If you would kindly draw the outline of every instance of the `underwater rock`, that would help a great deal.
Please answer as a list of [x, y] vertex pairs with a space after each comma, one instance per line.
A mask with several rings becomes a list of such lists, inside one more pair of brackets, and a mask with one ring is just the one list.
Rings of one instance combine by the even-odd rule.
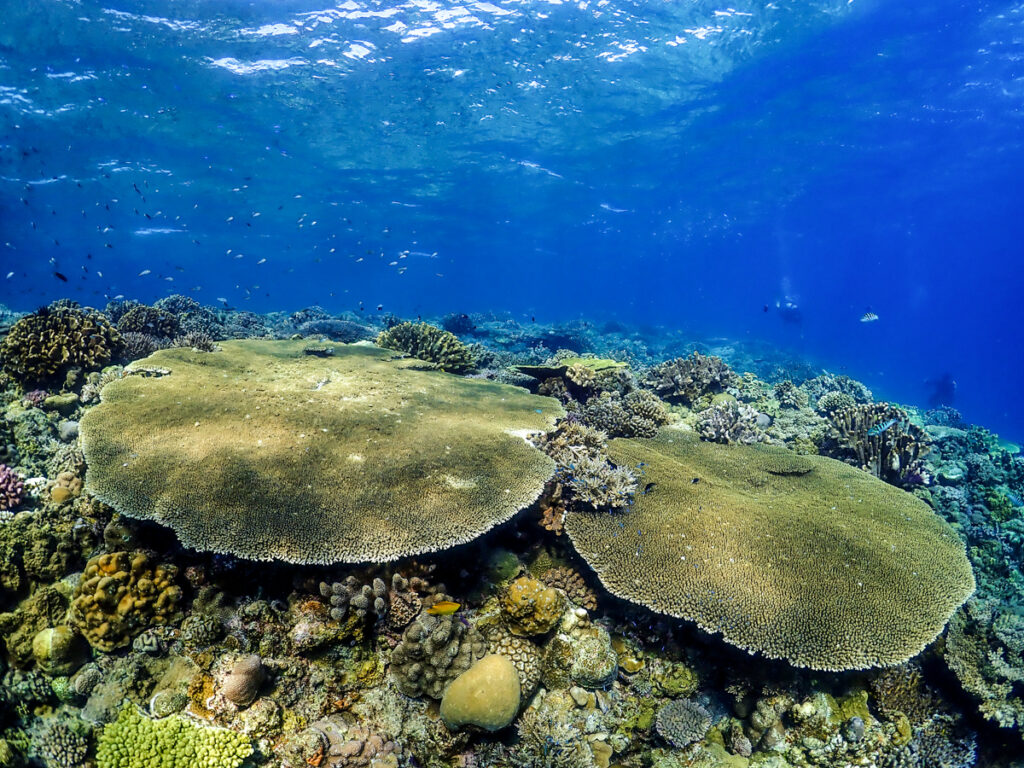
[[518, 673], [512, 661], [503, 655], [489, 654], [482, 658], [449, 685], [442, 698], [440, 708], [441, 718], [449, 728], [457, 729], [465, 725], [474, 725], [489, 731], [497, 731], [509, 725], [515, 717], [520, 703], [520, 685]]
[[821, 457], [799, 456], [785, 449], [767, 446], [725, 446], [704, 442], [681, 430], [663, 429], [654, 441], [616, 439], [609, 444], [610, 455], [617, 464], [643, 467], [652, 491], [638, 495], [631, 508], [616, 515], [574, 509], [567, 517], [565, 528], [580, 553], [612, 593], [672, 616], [689, 619], [740, 648], [815, 669], [842, 670], [895, 664], [913, 656], [936, 637], [952, 614], [974, 591], [974, 578], [961, 541], [950, 527], [920, 500], [845, 464]]
[[522, 439], [526, 433], [548, 429], [563, 412], [556, 402], [512, 387], [422, 370], [373, 346], [333, 345], [336, 354], [322, 360], [303, 355], [303, 341], [225, 341], [218, 352], [206, 353], [179, 348], [163, 350], [127, 369], [160, 368], [170, 372], [159, 376], [127, 375], [106, 385], [101, 403], [84, 414], [79, 426], [87, 464], [86, 489], [125, 515], [169, 524], [184, 544], [205, 551], [225, 552], [252, 559], [308, 563], [388, 561], [413, 554], [446, 549], [471, 540], [504, 521], [537, 499], [554, 469], [553, 461]]
[[532, 577], [524, 576], [515, 580], [502, 595], [500, 601], [503, 614], [507, 625], [514, 634], [522, 636], [542, 635], [552, 630], [558, 623], [565, 610], [565, 602], [557, 590]]

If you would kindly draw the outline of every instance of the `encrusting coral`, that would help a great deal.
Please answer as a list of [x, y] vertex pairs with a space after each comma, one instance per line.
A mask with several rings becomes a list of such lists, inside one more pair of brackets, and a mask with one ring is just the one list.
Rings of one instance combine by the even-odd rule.
[[377, 338], [376, 342], [378, 346], [403, 352], [416, 358], [435, 364], [439, 369], [455, 373], [462, 373], [472, 369], [474, 364], [470, 348], [462, 342], [452, 333], [426, 323], [402, 322], [384, 331]]
[[127, 516], [169, 524], [187, 546], [256, 559], [309, 563], [385, 561], [446, 548], [472, 540], [535, 501], [554, 470], [554, 462], [523, 439], [527, 433], [549, 429], [562, 412], [557, 402], [509, 386], [416, 369], [409, 360], [394, 360], [387, 351], [372, 347], [331, 344], [334, 354], [325, 358], [303, 355], [304, 341], [224, 341], [219, 352], [206, 353], [185, 349], [163, 350], [128, 367], [127, 371], [156, 370], [159, 376], [128, 375], [105, 386], [102, 401], [80, 419], [80, 434], [88, 468], [85, 487], [95, 496]]
[[104, 315], [90, 308], [62, 305], [49, 305], [19, 319], [0, 344], [0, 359], [5, 369], [23, 383], [29, 384], [38, 383], [61, 382], [69, 370], [76, 367], [87, 370], [98, 369], [109, 363], [120, 342], [120, 335]]
[[962, 544], [952, 529], [917, 498], [841, 463], [824, 457], [801, 456], [772, 446], [724, 446], [703, 442], [680, 430], [663, 429], [653, 441], [617, 439], [608, 444], [610, 456], [619, 466], [643, 466], [644, 479], [652, 485], [627, 511], [616, 515], [574, 510], [567, 515], [565, 529], [578, 551], [612, 593], [669, 615], [690, 619], [738, 647], [814, 669], [843, 670], [895, 664], [914, 655], [935, 638], [951, 615], [972, 593], [976, 584]]
[[131, 553], [123, 551], [99, 555], [88, 562], [76, 589], [71, 607], [71, 615], [74, 623], [93, 647], [108, 652], [128, 644], [135, 635], [151, 625], [169, 623], [177, 613], [182, 594], [181, 588], [175, 582], [178, 567], [168, 564], [154, 564], [144, 552]]

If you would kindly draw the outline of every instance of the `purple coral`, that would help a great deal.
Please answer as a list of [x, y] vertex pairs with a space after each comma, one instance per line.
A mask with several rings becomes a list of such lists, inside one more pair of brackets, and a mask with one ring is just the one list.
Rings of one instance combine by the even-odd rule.
[[25, 393], [23, 396], [23, 400], [31, 405], [36, 407], [40, 406], [45, 399], [50, 395], [46, 390], [39, 389], [35, 389]]
[[18, 474], [12, 469], [6, 465], [0, 463], [0, 509], [9, 510], [16, 508], [22, 501], [24, 494], [24, 486], [22, 481]]

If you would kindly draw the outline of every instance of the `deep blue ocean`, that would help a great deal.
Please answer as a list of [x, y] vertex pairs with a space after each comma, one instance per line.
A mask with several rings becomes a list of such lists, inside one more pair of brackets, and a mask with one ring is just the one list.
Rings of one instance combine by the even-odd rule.
[[933, 381], [946, 374], [956, 380], [955, 408], [1007, 438], [1024, 440], [1021, 244], [1024, 240], [1024, 7], [1019, 0], [915, 3], [860, 0], [693, 2], [356, 1], [0, 0], [0, 303], [23, 312], [64, 296], [101, 308], [116, 295], [148, 301], [173, 293], [260, 312], [318, 304], [333, 312], [360, 308], [406, 316], [501, 310], [542, 322], [579, 318], [661, 326], [704, 339], [764, 340], [867, 383], [878, 397], [925, 405]]

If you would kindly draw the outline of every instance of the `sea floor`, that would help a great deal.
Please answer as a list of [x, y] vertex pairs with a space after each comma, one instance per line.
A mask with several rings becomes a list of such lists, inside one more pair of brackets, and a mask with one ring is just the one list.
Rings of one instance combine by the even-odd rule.
[[[762, 344], [690, 339], [672, 330], [583, 322], [544, 325], [500, 315], [453, 314], [424, 321], [330, 313], [318, 308], [266, 315], [204, 307], [183, 296], [149, 306], [127, 300], [94, 311], [64, 301], [33, 314], [3, 313], [0, 391], [0, 766], [190, 766], [560, 767], [1024, 766], [1024, 461], [1015, 448], [952, 409], [877, 402], [867, 387]], [[925, 650], [898, 664], [849, 670], [841, 649], [863, 645], [854, 624], [836, 642], [835, 671], [804, 668], [735, 647], [728, 620], [714, 633], [643, 606], [662, 602], [642, 589], [651, 573], [637, 544], [634, 599], [615, 598], [604, 585], [614, 568], [592, 550], [584, 560], [572, 515], [618, 515], [668, 484], [610, 460], [667, 428], [736, 452], [774, 445], [801, 457], [828, 456], [875, 477], [886, 493], [928, 505], [949, 545], [968, 558], [977, 588]], [[367, 510], [384, 522], [323, 527], [325, 537], [373, 538], [384, 563], [332, 564], [249, 560], [230, 553], [307, 524], [302, 516], [340, 476], [326, 471], [330, 454], [307, 449], [307, 483], [254, 458], [246, 473], [231, 473], [213, 463], [192, 488], [160, 488], [166, 503], [150, 502], [161, 475], [134, 475], [152, 445], [167, 447], [166, 478], [211, 441], [199, 407], [210, 386], [184, 387], [175, 407], [161, 407], [158, 394], [180, 364], [246, 385], [252, 397], [245, 429], [273, 430], [336, 386], [354, 407], [339, 440], [364, 440], [366, 452], [346, 449], [346, 460], [379, 484], [363, 498], [340, 483], [338, 508]], [[473, 479], [443, 475], [448, 488], [540, 471], [537, 488], [504, 512], [485, 504], [470, 534], [436, 528], [447, 497], [411, 484], [409, 467], [445, 466], [448, 454], [473, 467]], [[225, 362], [244, 339], [262, 339], [298, 353], [294, 370], [330, 371], [302, 381], [304, 395], [255, 364], [240, 372]], [[506, 462], [484, 417], [467, 432], [459, 422], [494, 397], [527, 404], [513, 416], [542, 423]], [[397, 422], [422, 417], [445, 445], [437, 453], [389, 449], [385, 439]], [[281, 519], [248, 531], [260, 493], [282, 494]], [[97, 437], [102, 424], [128, 446], [121, 472]], [[786, 649], [815, 646], [814, 626], [784, 627]], [[910, 626], [920, 617], [913, 594], [888, 594]], [[108, 415], [138, 397], [151, 398], [122, 423]], [[962, 603], [951, 560], [947, 572], [951, 605]], [[725, 565], [724, 582], [759, 577]], [[372, 443], [384, 445], [376, 467], [366, 466]], [[444, 385], [428, 398], [417, 375]], [[838, 578], [822, 560], [822, 590]], [[184, 498], [208, 516], [190, 521]], [[390, 375], [413, 384], [388, 390]], [[356, 360], [384, 371], [365, 375]], [[422, 527], [398, 523], [424, 514]]]

